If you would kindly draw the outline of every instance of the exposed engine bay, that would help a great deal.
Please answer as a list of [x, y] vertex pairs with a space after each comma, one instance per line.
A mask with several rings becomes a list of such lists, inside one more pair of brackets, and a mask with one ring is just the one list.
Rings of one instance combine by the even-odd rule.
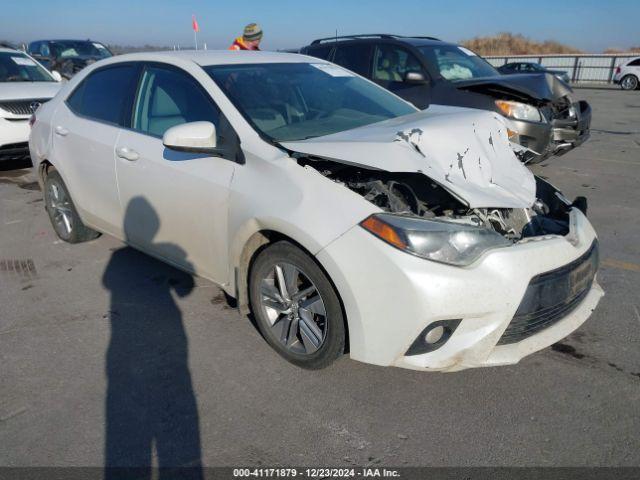
[[390, 172], [366, 169], [319, 158], [300, 157], [297, 162], [303, 166], [308, 165], [317, 170], [326, 177], [350, 189], [386, 212], [421, 217], [427, 219], [438, 218], [491, 229], [511, 240], [516, 241], [525, 238], [546, 235], [565, 235], [569, 233], [569, 211], [573, 206], [552, 186], [541, 178], [536, 176], [536, 200], [531, 208], [470, 208], [456, 198], [443, 187], [422, 173], [398, 172]]

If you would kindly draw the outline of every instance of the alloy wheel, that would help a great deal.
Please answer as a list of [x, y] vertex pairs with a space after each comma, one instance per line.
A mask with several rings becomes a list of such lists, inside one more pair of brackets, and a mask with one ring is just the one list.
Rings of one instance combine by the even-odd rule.
[[637, 88], [638, 84], [638, 79], [632, 75], [626, 75], [628, 76], [624, 77], [621, 84], [623, 89], [628, 90], [634, 90]]
[[317, 351], [322, 345], [326, 338], [328, 324], [325, 305], [318, 289], [308, 276], [297, 267], [289, 263], [279, 262], [269, 269], [265, 277], [261, 280], [260, 287], [261, 306], [266, 314], [271, 331], [274, 335], [285, 348], [293, 353], [309, 355]]
[[47, 206], [52, 214], [52, 218], [55, 229], [62, 237], [69, 237], [73, 231], [72, 218], [73, 220], [71, 202], [64, 188], [63, 188], [56, 182], [49, 182], [47, 192]]

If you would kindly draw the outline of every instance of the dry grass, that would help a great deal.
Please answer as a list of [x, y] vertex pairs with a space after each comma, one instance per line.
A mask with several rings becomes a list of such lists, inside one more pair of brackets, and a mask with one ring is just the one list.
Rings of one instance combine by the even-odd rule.
[[635, 46], [637, 47], [630, 47], [629, 49], [609, 48], [605, 49], [603, 53], [608, 54], [614, 54], [635, 53], [640, 53], [640, 46]]
[[504, 32], [494, 36], [478, 37], [461, 42], [462, 45], [476, 52], [481, 55], [516, 55], [539, 54], [560, 54], [583, 53], [581, 50], [562, 44], [558, 42], [549, 40], [542, 42], [534, 41], [519, 34]]

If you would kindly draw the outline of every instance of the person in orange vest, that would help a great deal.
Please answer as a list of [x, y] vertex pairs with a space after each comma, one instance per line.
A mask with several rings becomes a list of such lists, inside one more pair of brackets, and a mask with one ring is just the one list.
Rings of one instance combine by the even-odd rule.
[[259, 25], [255, 23], [251, 23], [244, 28], [242, 37], [237, 37], [233, 43], [229, 48], [229, 50], [260, 50], [259, 46], [263, 35], [262, 30]]

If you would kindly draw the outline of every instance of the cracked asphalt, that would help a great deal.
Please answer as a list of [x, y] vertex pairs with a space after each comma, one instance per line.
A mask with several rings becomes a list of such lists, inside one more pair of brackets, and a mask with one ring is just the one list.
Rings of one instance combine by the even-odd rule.
[[28, 170], [10, 170], [20, 165], [0, 166], [0, 258], [0, 466], [103, 466], [107, 456], [122, 466], [153, 461], [185, 465], [200, 462], [208, 466], [258, 465], [525, 466], [640, 466], [640, 152], [640, 93], [605, 89], [579, 89], [576, 93], [593, 104], [592, 138], [579, 149], [534, 168], [571, 197], [584, 194], [589, 200], [589, 215], [600, 237], [602, 266], [598, 279], [607, 293], [589, 321], [563, 342], [529, 357], [514, 366], [464, 371], [452, 374], [424, 373], [365, 365], [344, 357], [328, 369], [310, 373], [286, 363], [266, 345], [248, 319], [227, 306], [218, 288], [206, 281], [189, 277], [106, 236], [85, 244], [70, 245], [57, 241], [43, 207], [42, 196]]

